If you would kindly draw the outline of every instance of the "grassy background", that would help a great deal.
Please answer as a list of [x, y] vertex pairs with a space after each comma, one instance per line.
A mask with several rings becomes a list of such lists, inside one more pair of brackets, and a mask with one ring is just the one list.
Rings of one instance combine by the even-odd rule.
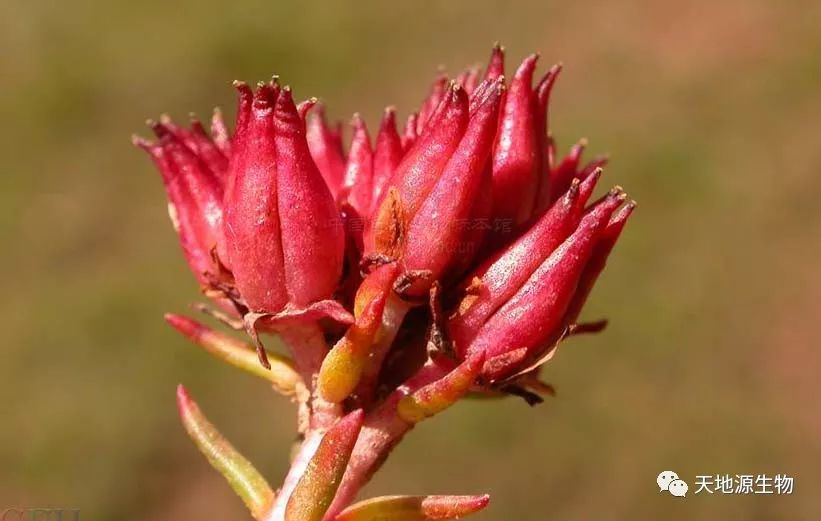
[[[0, 137], [0, 232], [4, 298], [0, 299], [0, 507], [53, 505], [80, 508], [84, 518], [104, 520], [245, 519], [244, 508], [192, 447], [176, 421], [173, 386], [184, 381], [215, 423], [277, 484], [284, 470], [294, 421], [290, 404], [269, 394], [264, 384], [222, 366], [189, 346], [161, 322], [165, 310], [183, 311], [197, 295], [167, 220], [161, 185], [149, 161], [128, 142], [145, 118], [166, 111], [179, 118], [233, 105], [232, 79], [255, 81], [276, 72], [301, 95], [326, 98], [337, 118], [359, 110], [373, 123], [385, 104], [415, 108], [439, 63], [453, 71], [486, 58], [493, 40], [505, 42], [512, 63], [534, 49], [542, 53], [543, 66], [561, 60], [567, 65], [554, 96], [553, 127], [563, 149], [584, 135], [594, 151], [612, 153], [605, 184], [623, 184], [640, 205], [587, 311], [591, 318], [608, 315], [612, 325], [604, 334], [572, 341], [545, 371], [559, 397], [532, 411], [517, 401], [463, 404], [412, 433], [366, 492], [370, 493], [492, 493], [493, 506], [476, 520], [665, 519], [821, 519], [821, 418], [816, 398], [821, 354], [816, 334], [821, 298], [821, 204], [821, 117], [821, 4], [807, 1], [579, 2], [283, 2], [255, 0], [215, 8], [204, 2], [5, 1], [0, 6], [0, 113], [4, 114]], [[691, 482], [696, 474], [789, 473], [797, 479], [793, 496], [691, 496], [681, 501], [657, 492], [655, 475], [669, 468]]]

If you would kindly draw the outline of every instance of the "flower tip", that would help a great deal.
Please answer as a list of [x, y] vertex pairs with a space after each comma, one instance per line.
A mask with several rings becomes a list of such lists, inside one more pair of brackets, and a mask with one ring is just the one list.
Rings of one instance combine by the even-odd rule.
[[637, 206], [637, 202], [634, 200], [629, 200], [611, 219], [610, 224], [621, 224], [625, 223], [627, 219], [633, 212]]
[[504, 73], [504, 47], [497, 41], [492, 50], [490, 59], [485, 74], [485, 78], [495, 78]]
[[520, 65], [516, 73], [516, 77], [521, 76], [522, 77], [532, 75], [533, 71], [535, 70], [536, 64], [540, 57], [539, 53], [532, 53], [525, 58]]
[[315, 106], [315, 113], [316, 113], [318, 117], [322, 118], [324, 120], [326, 113], [326, 108], [325, 103], [322, 99], [318, 99], [318, 100]]
[[159, 121], [150, 118], [145, 121], [145, 123], [154, 133], [157, 138], [162, 139], [173, 135], [168, 125], [168, 120], [161, 116]]
[[631, 200], [618, 210], [615, 215], [612, 216], [608, 224], [608, 228], [613, 227], [614, 232], [617, 236], [621, 229], [625, 225], [627, 220], [637, 207], [637, 203], [635, 200]]
[[624, 193], [624, 191], [623, 187], [619, 185], [616, 185], [610, 189], [608, 193], [608, 197], [614, 197], [619, 196], [619, 195]]
[[131, 135], [131, 141], [133, 145], [144, 150], [149, 151], [152, 146], [152, 144], [150, 141], [135, 133]]
[[274, 103], [274, 93], [272, 87], [268, 84], [264, 82], [258, 82], [256, 92], [253, 93], [253, 109], [261, 111], [267, 111], [271, 109]]
[[382, 120], [380, 126], [380, 132], [396, 132], [396, 106], [391, 105], [384, 108]]
[[232, 85], [238, 93], [240, 102], [239, 110], [242, 111], [243, 109], [242, 107], [250, 103], [254, 95], [253, 91], [246, 82], [238, 80], [233, 80]]
[[305, 121], [308, 113], [311, 111], [318, 101], [317, 97], [311, 97], [301, 102], [297, 107], [297, 111], [299, 116], [301, 120]]

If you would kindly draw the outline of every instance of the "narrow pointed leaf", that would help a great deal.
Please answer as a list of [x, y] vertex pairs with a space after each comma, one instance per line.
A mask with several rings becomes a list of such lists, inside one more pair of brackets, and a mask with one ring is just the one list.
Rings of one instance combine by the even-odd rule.
[[349, 396], [359, 382], [375, 334], [381, 322], [381, 317], [386, 298], [384, 296], [379, 299], [370, 302], [362, 315], [333, 348], [324, 359], [318, 378], [318, 392], [323, 399], [335, 403], [340, 402]]
[[363, 424], [364, 414], [361, 409], [349, 414], [337, 422], [324, 436], [300, 480], [296, 486], [288, 501], [284, 517], [284, 521], [321, 521], [324, 515], [334, 498], [344, 475], [347, 465]]
[[465, 395], [472, 385], [483, 367], [485, 358], [484, 353], [478, 353], [463, 362], [449, 373], [439, 380], [425, 386], [400, 400], [397, 407], [397, 414], [405, 421], [414, 424], [432, 416], [448, 408]]
[[243, 501], [255, 519], [260, 519], [274, 501], [274, 492], [266, 481], [247, 459], [242, 456], [216, 429], [201, 412], [198, 406], [190, 397], [184, 387], [180, 385], [177, 390], [177, 403], [180, 416], [188, 434], [213, 467], [225, 477], [230, 485]]
[[292, 361], [286, 357], [272, 353], [267, 353], [270, 369], [267, 369], [260, 364], [254, 347], [233, 337], [214, 330], [197, 321], [184, 316], [173, 314], [166, 314], [165, 319], [173, 327], [209, 353], [233, 366], [269, 381], [275, 390], [283, 394], [290, 396], [294, 395], [302, 384], [300, 377], [295, 369]]
[[458, 519], [477, 512], [485, 508], [489, 502], [489, 495], [478, 496], [384, 496], [362, 501], [351, 506], [336, 517], [335, 521], [418, 521]]
[[320, 368], [317, 385], [319, 394], [323, 399], [333, 403], [339, 403], [350, 395], [359, 383], [364, 369], [372, 350], [375, 336], [379, 330], [388, 295], [397, 273], [397, 266], [393, 263], [379, 268], [367, 277], [358, 290], [355, 308], [356, 321], [346, 332], [325, 357]]

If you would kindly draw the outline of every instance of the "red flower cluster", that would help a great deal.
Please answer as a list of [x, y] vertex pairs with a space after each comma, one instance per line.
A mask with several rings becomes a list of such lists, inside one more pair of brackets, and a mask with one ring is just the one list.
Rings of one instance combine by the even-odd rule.
[[[235, 131], [231, 136], [217, 111], [209, 134], [196, 119], [189, 128], [177, 127], [167, 118], [151, 124], [158, 141], [134, 140], [155, 159], [168, 195], [170, 216], [188, 262], [204, 291], [223, 308], [226, 322], [243, 326], [253, 337], [263, 365], [270, 367], [269, 356], [256, 338], [259, 332], [278, 334], [289, 347], [306, 392], [303, 433], [324, 432], [354, 410], [359, 423], [387, 434], [390, 447], [414, 423], [439, 411], [469, 391], [518, 394], [533, 402], [550, 387], [537, 381], [536, 372], [568, 333], [600, 329], [602, 324], [578, 325], [579, 314], [634, 206], [619, 186], [591, 202], [605, 159], [581, 164], [582, 142], [558, 160], [548, 122], [548, 103], [560, 66], [552, 67], [533, 85], [538, 55], [527, 56], [509, 80], [504, 77], [504, 50], [496, 46], [484, 75], [472, 68], [451, 81], [441, 74], [418, 111], [409, 115], [400, 135], [394, 108], [386, 109], [374, 143], [362, 118], [353, 116], [353, 135], [346, 153], [340, 126], [330, 127], [315, 99], [296, 104], [290, 89], [273, 80], [254, 89], [236, 81], [239, 99]], [[370, 446], [374, 455], [352, 453], [340, 491], [334, 491], [321, 515], [336, 516], [379, 463], [381, 446]], [[201, 344], [211, 342], [202, 325], [174, 315], [168, 321]], [[286, 502], [282, 500], [264, 515], [270, 520], [285, 514]]]

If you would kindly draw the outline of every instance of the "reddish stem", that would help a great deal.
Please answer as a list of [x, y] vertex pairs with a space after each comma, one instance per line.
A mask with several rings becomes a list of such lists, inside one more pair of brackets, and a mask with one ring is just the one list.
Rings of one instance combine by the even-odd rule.
[[316, 451], [322, 438], [325, 434], [325, 430], [313, 430], [308, 434], [299, 451], [293, 460], [290, 468], [281, 488], [278, 492], [271, 511], [263, 517], [264, 521], [283, 521], [286, 507], [292, 493], [306, 469], [308, 464]]
[[319, 397], [316, 391], [316, 380], [323, 360], [328, 351], [328, 347], [320, 328], [314, 324], [290, 324], [277, 332], [289, 348], [298, 370], [306, 386], [310, 392], [310, 407], [309, 430], [325, 430], [344, 414], [341, 405], [328, 402]]
[[405, 396], [444, 376], [448, 371], [429, 361], [409, 380], [384, 400], [376, 409], [369, 413], [356, 444], [341, 484], [334, 500], [325, 516], [323, 521], [331, 521], [354, 500], [360, 489], [367, 483], [388, 457], [391, 451], [414, 425], [406, 422], [398, 416], [396, 410], [398, 402]]
[[385, 358], [392, 344], [407, 313], [411, 310], [411, 305], [402, 300], [391, 291], [383, 312], [382, 323], [375, 337], [368, 363], [365, 367], [357, 393], [363, 406], [369, 406], [372, 401], [378, 382], [378, 378]]

